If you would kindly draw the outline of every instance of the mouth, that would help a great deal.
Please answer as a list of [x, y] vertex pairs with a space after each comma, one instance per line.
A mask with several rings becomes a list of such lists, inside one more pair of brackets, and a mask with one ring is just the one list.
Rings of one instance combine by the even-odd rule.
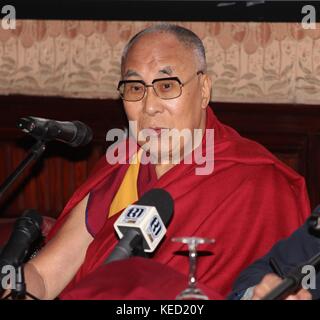
[[153, 130], [157, 133], [158, 136], [161, 135], [161, 131], [166, 129], [167, 128], [156, 127], [154, 128], [150, 128]]
[[160, 136], [162, 132], [162, 130], [168, 130], [168, 128], [162, 127], [149, 127], [145, 129], [148, 130], [148, 134], [152, 136]]

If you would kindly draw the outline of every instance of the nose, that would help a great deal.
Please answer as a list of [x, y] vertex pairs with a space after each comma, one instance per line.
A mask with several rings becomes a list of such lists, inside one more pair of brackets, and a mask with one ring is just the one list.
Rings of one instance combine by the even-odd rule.
[[143, 97], [144, 110], [148, 115], [153, 116], [158, 113], [160, 113], [163, 111], [162, 100], [162, 99], [158, 97], [154, 90], [152, 86], [148, 86], [147, 88], [146, 86], [146, 90], [144, 98]]

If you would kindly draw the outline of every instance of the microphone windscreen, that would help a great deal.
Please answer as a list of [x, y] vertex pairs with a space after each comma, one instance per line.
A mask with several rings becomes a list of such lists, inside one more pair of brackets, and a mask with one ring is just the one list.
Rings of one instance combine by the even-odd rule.
[[315, 215], [320, 217], [320, 205], [316, 205], [318, 206], [313, 210], [312, 215]]
[[76, 126], [77, 130], [74, 140], [70, 143], [71, 146], [76, 147], [80, 146], [84, 146], [91, 142], [93, 135], [91, 128], [84, 124], [83, 122], [79, 121], [73, 121], [73, 124]]
[[28, 209], [23, 213], [23, 217], [33, 220], [31, 221], [36, 224], [40, 230], [43, 222], [43, 218], [36, 210], [32, 209]]
[[147, 206], [155, 206], [165, 226], [168, 226], [170, 220], [173, 214], [173, 206], [174, 206], [172, 197], [171, 196], [168, 192], [163, 189], [151, 189], [151, 190], [145, 193], [139, 200], [136, 204], [138, 205]]
[[320, 237], [320, 205], [318, 205], [313, 211], [307, 220], [308, 226], [308, 232], [312, 235], [318, 237]]

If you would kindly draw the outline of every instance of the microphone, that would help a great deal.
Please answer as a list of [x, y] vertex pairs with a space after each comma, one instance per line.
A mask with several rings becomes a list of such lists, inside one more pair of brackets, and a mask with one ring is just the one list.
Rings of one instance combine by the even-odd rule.
[[42, 234], [41, 230], [42, 220], [42, 216], [38, 214], [35, 210], [31, 209], [25, 211], [23, 215], [16, 220], [13, 230], [10, 237], [8, 241], [2, 250], [0, 256], [0, 297], [6, 286], [1, 283], [7, 274], [4, 270], [4, 266], [9, 266], [15, 269], [17, 279], [16, 284], [19, 289], [23, 291], [25, 287], [23, 276], [23, 273], [21, 273], [21, 266], [30, 252], [30, 249], [33, 244]]
[[[286, 275], [280, 284], [263, 297], [263, 300], [280, 300], [284, 299], [289, 295], [295, 292], [301, 288], [301, 284], [304, 277], [305, 277], [305, 273], [302, 272], [304, 266], [308, 265], [315, 267], [317, 274], [320, 268], [320, 252], [309, 259], [308, 261], [297, 266]], [[313, 211], [310, 216], [307, 220], [308, 233], [313, 236], [320, 238], [320, 205], [318, 205]]]
[[30, 209], [25, 211], [23, 215], [17, 219], [14, 226], [13, 231], [8, 241], [1, 251], [0, 258], [0, 266], [11, 265], [16, 267], [22, 264], [27, 256], [29, 252], [30, 248], [34, 241], [38, 239], [38, 237], [42, 235], [41, 229], [42, 221], [43, 221], [42, 216], [38, 214], [34, 209]]
[[153, 252], [159, 244], [166, 232], [166, 226], [168, 225], [173, 214], [173, 199], [169, 193], [162, 189], [152, 189], [143, 195], [139, 201], [136, 204], [128, 206], [119, 217], [114, 224], [115, 229], [120, 238], [120, 240], [105, 262], [107, 264], [113, 261], [125, 259], [133, 255], [137, 250], [142, 249], [146, 252]]
[[308, 223], [308, 230], [310, 234], [319, 238], [320, 238], [320, 205], [318, 205], [313, 211], [307, 221]]
[[93, 134], [91, 129], [83, 123], [79, 121], [65, 122], [67, 121], [60, 121], [28, 116], [30, 117], [20, 118], [17, 123], [17, 127], [21, 129], [25, 132], [33, 136], [34, 138], [39, 139], [46, 141], [57, 140], [65, 143], [73, 147], [83, 146], [88, 144], [92, 139]]

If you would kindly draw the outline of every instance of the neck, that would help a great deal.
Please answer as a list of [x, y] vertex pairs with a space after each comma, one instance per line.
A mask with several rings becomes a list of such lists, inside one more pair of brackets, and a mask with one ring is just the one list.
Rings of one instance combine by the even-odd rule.
[[159, 164], [155, 165], [155, 169], [158, 180], [159, 179], [167, 172], [173, 167], [174, 167], [175, 164], [171, 164], [171, 163], [169, 164]]

